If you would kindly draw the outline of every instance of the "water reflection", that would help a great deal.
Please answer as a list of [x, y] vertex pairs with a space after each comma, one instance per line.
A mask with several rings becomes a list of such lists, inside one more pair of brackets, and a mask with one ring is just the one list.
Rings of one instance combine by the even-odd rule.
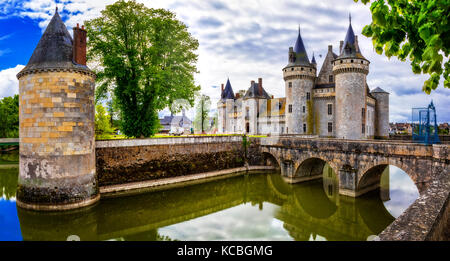
[[[364, 240], [379, 233], [395, 219], [380, 199], [379, 191], [372, 192], [355, 199], [339, 195], [337, 189], [337, 181], [335, 173], [325, 165], [323, 179], [300, 184], [290, 185], [284, 182], [279, 174], [254, 174], [231, 177], [210, 182], [132, 196], [116, 198], [104, 198], [96, 205], [86, 209], [60, 213], [44, 213], [25, 210], [18, 208], [12, 212], [0, 212], [0, 232], [8, 225], [11, 231], [8, 235], [0, 234], [1, 240], [51, 240], [65, 240], [71, 235], [76, 235], [82, 240]], [[0, 187], [5, 191], [9, 191], [0, 202], [0, 210], [6, 206], [5, 201], [15, 205], [11, 200], [17, 181], [17, 169], [13, 171], [0, 170]], [[17, 224], [5, 222], [5, 217], [16, 221]], [[391, 198], [397, 197], [395, 193], [391, 193]], [[403, 210], [408, 206], [403, 205]]]

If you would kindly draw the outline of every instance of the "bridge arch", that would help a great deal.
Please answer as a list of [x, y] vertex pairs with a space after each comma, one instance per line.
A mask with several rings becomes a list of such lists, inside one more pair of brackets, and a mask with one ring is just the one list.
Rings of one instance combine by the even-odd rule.
[[308, 177], [312, 179], [316, 178], [320, 178], [322, 177], [324, 168], [327, 163], [336, 175], [337, 174], [335, 164], [331, 161], [329, 161], [319, 156], [314, 156], [305, 159], [301, 161], [296, 170], [294, 176], [295, 178], [299, 178], [308, 179]]
[[422, 193], [421, 189], [422, 187], [419, 183], [417, 174], [415, 170], [410, 167], [402, 161], [398, 162], [397, 160], [392, 160], [390, 159], [385, 161], [376, 163], [377, 164], [371, 164], [362, 168], [359, 172], [359, 178], [356, 186], [357, 190], [361, 190], [366, 189], [370, 187], [375, 187], [379, 186], [382, 173], [389, 165], [394, 166], [400, 169], [406, 173], [411, 179], [419, 190], [419, 193]]
[[279, 170], [281, 166], [279, 159], [269, 152], [262, 152], [263, 160], [263, 164], [266, 166], [272, 166]]

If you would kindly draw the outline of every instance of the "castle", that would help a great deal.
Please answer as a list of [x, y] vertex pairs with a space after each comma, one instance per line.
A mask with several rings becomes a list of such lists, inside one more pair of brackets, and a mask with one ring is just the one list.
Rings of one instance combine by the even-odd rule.
[[304, 46], [300, 30], [294, 47], [289, 48], [288, 63], [282, 70], [285, 83], [285, 98], [275, 98], [271, 96], [264, 90], [261, 77], [257, 82], [251, 81], [250, 88], [246, 91], [240, 91], [234, 94], [231, 84], [228, 78], [226, 85], [222, 84], [221, 97], [218, 103], [218, 133], [275, 134], [303, 134], [350, 139], [363, 139], [379, 137], [387, 137], [389, 132], [389, 93], [378, 87], [370, 91], [366, 80], [370, 63], [362, 54], [358, 44], [358, 39], [352, 30], [351, 19], [344, 41], [340, 41], [339, 55], [335, 54], [331, 45], [329, 45], [327, 55], [317, 76], [317, 66], [314, 55], [310, 61]]

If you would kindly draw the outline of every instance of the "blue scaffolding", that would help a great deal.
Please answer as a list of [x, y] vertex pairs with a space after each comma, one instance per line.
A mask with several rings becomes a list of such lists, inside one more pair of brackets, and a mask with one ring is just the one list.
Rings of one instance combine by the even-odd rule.
[[432, 100], [428, 107], [424, 108], [412, 108], [412, 135], [413, 141], [423, 143], [428, 145], [433, 144], [440, 143], [438, 133], [438, 129], [436, 117], [436, 112], [435, 107]]

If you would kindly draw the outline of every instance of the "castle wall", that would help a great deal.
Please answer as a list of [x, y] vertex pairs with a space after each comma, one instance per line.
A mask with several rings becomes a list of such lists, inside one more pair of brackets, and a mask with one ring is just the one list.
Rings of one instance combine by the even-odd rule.
[[[314, 101], [315, 123], [315, 130], [316, 134], [322, 137], [326, 137], [335, 136], [335, 97], [333, 96], [323, 98], [319, 98], [315, 97]], [[332, 104], [332, 113], [330, 116], [328, 113], [328, 104]], [[331, 134], [328, 130], [328, 123], [332, 123], [332, 131]]]
[[95, 81], [92, 75], [73, 72], [43, 72], [22, 75], [19, 79], [20, 107], [20, 166], [19, 183], [17, 192], [18, 206], [40, 210], [63, 209], [71, 205], [81, 205], [87, 201], [92, 200], [98, 196], [98, 187], [95, 166], [94, 107], [94, 91]]

